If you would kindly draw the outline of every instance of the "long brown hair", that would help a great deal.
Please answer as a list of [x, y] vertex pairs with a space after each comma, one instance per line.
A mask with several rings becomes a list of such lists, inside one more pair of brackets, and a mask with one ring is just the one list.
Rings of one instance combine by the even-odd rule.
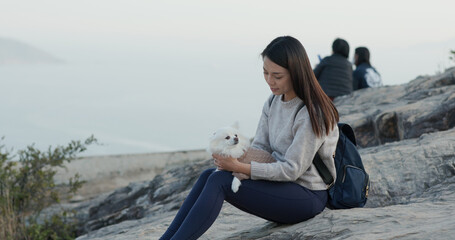
[[290, 73], [292, 83], [294, 91], [299, 98], [302, 99], [308, 110], [313, 130], [317, 137], [321, 137], [325, 128], [325, 134], [328, 135], [331, 129], [332, 130], [339, 120], [339, 115], [337, 110], [330, 98], [324, 93], [313, 72], [306, 52], [302, 44], [295, 38], [288, 36], [283, 36], [275, 39], [267, 46], [261, 54], [262, 58], [267, 57], [273, 62], [282, 67], [287, 69]]

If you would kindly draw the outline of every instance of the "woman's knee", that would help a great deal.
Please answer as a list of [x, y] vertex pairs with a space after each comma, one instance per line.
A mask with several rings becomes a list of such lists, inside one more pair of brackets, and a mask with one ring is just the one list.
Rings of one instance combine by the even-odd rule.
[[223, 171], [214, 171], [209, 177], [207, 182], [210, 183], [226, 184], [231, 183], [233, 178], [232, 174], [231, 172]]
[[201, 177], [205, 176], [203, 177], [207, 177], [211, 174], [217, 169], [213, 168], [209, 168], [211, 169], [207, 169], [203, 171], [200, 175]]
[[198, 181], [197, 179], [197, 183], [200, 183], [205, 184], [205, 183], [210, 176], [215, 170], [214, 168], [210, 168], [212, 169], [207, 169], [202, 172], [199, 176]]

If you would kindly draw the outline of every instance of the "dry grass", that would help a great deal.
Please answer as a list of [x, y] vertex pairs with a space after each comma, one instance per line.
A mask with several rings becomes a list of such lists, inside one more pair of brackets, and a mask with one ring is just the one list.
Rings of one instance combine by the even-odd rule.
[[1, 197], [0, 206], [0, 239], [8, 240], [23, 239], [21, 236], [25, 236], [25, 226], [21, 220], [20, 216], [16, 215], [9, 195], [7, 190], [5, 195]]

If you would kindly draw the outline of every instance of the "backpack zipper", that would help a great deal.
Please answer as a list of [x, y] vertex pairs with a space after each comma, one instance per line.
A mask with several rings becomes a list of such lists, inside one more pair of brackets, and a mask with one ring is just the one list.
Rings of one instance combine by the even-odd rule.
[[342, 180], [342, 183], [344, 183], [346, 175], [346, 171], [347, 167], [349, 167], [363, 171], [361, 168], [351, 165], [345, 165], [344, 168], [344, 172]]
[[369, 182], [370, 182], [368, 179], [368, 184], [366, 186], [365, 198], [368, 198], [369, 192]]
[[[358, 167], [351, 165], [345, 165], [344, 168], [344, 172], [342, 180], [342, 183], [344, 183], [346, 175], [346, 171], [347, 167], [349, 167], [360, 170], [364, 172], [364, 170]], [[367, 173], [364, 174], [368, 177], [366, 177], [365, 192], [365, 198], [368, 198], [369, 192], [369, 183], [370, 181]]]

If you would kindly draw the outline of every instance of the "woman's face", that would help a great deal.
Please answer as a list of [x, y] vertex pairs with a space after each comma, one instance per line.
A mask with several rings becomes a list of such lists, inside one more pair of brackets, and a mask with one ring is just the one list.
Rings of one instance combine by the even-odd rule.
[[288, 101], [294, 98], [296, 95], [293, 89], [292, 83], [289, 71], [287, 69], [280, 66], [271, 61], [268, 57], [264, 57], [263, 61], [263, 65], [264, 77], [271, 90], [274, 95], [284, 95], [284, 101]]
[[354, 57], [354, 63], [357, 67], [358, 63], [358, 54], [355, 54]]

